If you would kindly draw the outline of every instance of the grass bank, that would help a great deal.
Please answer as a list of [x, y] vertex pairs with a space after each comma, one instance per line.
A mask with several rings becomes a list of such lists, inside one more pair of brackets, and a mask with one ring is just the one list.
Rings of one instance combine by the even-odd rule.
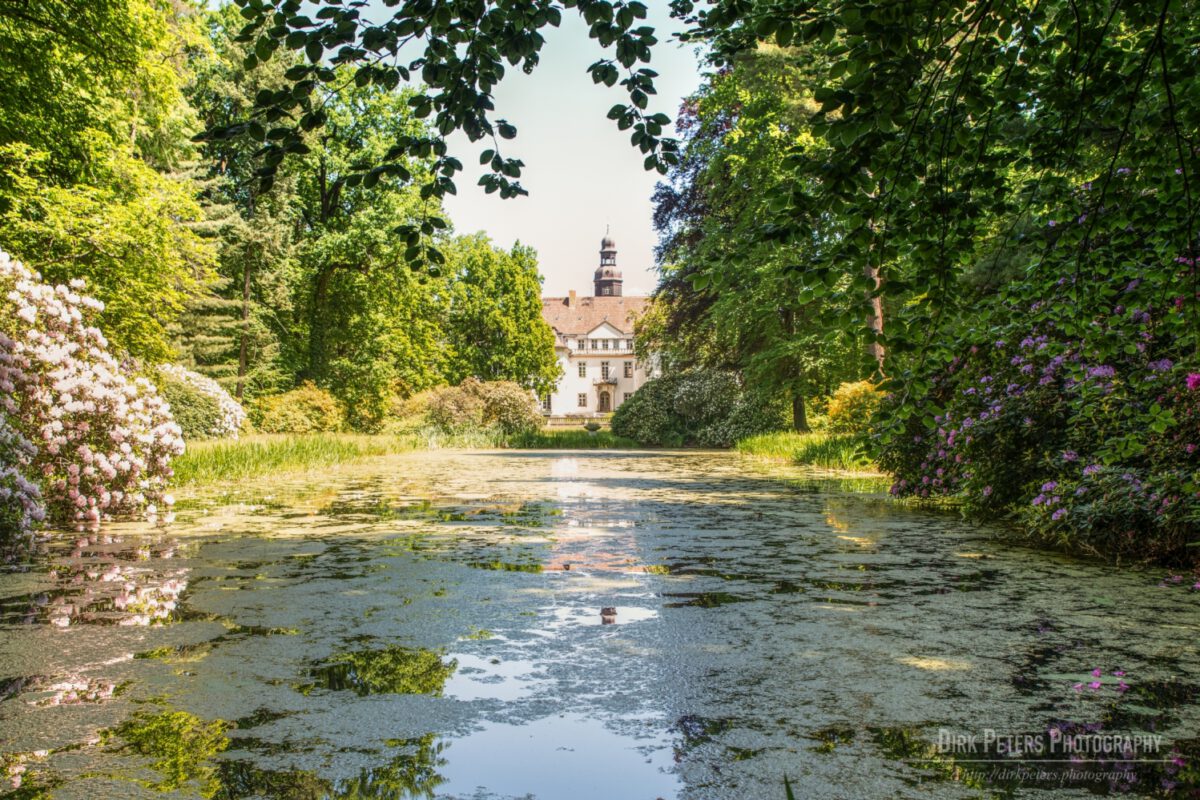
[[780, 432], [749, 437], [738, 442], [734, 448], [742, 454], [800, 465], [853, 472], [879, 473], [878, 466], [865, 457], [852, 435], [812, 433]]
[[293, 471], [322, 468], [366, 458], [403, 452], [452, 448], [579, 449], [628, 448], [637, 447], [637, 442], [602, 431], [593, 434], [580, 430], [543, 431], [531, 434], [506, 436], [490, 431], [447, 434], [431, 428], [395, 434], [370, 435], [366, 434], [328, 433], [294, 435], [280, 434], [254, 434], [235, 440], [213, 440], [188, 442], [186, 453], [173, 462], [175, 473], [174, 485], [179, 487], [238, 481], [274, 472]]
[[503, 446], [519, 449], [598, 449], [635, 448], [639, 447], [638, 443], [631, 439], [614, 435], [609, 430], [602, 430], [592, 433], [585, 430], [544, 430], [529, 434], [514, 435], [507, 438]]
[[245, 436], [236, 440], [216, 440], [189, 442], [185, 453], [173, 462], [175, 473], [174, 485], [183, 486], [241, 480], [271, 472], [324, 467], [368, 457], [416, 449], [403, 438], [391, 436], [324, 433], [303, 435], [265, 434]]

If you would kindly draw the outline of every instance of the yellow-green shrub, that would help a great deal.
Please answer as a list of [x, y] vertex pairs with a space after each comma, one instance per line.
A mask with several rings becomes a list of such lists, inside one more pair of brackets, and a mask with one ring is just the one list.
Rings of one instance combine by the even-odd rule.
[[868, 429], [871, 419], [880, 405], [883, 395], [869, 380], [850, 383], [842, 383], [829, 399], [827, 415], [830, 430], [836, 433], [863, 433]]
[[251, 408], [251, 418], [257, 430], [268, 433], [310, 433], [339, 431], [343, 426], [344, 415], [336, 399], [328, 392], [306, 381], [299, 387], [282, 394], [260, 398]]

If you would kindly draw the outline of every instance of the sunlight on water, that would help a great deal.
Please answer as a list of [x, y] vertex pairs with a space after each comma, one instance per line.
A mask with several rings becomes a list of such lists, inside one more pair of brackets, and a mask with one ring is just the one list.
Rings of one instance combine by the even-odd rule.
[[[985, 792], [1068, 796], [1116, 790], [1140, 794], [1195, 784], [1200, 724], [1200, 598], [1158, 571], [1108, 566], [1004, 545], [984, 528], [891, 505], [874, 487], [803, 469], [785, 470], [713, 452], [414, 452], [343, 467], [322, 476], [283, 477], [196, 493], [171, 527], [115, 524], [94, 535], [59, 535], [26, 566], [0, 576], [0, 787], [53, 797], [478, 798], [721, 800], [783, 797], [784, 774], [803, 797], [966, 797]], [[1045, 762], [1045, 777], [1012, 780], [982, 757], [1000, 756], [994, 742], [973, 758], [938, 748], [939, 737], [979, 735], [986, 729], [1024, 735], [1151, 734], [1162, 737], [1158, 760], [1136, 764], [1128, 786], [1102, 782], [1065, 789]]]

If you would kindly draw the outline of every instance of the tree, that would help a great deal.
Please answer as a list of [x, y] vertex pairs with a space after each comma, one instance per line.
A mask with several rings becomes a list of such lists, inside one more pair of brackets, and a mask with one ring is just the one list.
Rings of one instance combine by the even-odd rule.
[[[285, 321], [292, 312], [292, 300], [288, 279], [299, 230], [295, 179], [289, 174], [276, 181], [276, 190], [266, 195], [260, 193], [253, 150], [244, 140], [224, 140], [205, 143], [200, 150], [208, 169], [201, 194], [207, 209], [223, 208], [217, 266], [220, 278], [210, 294], [196, 302], [187, 330], [207, 331], [205, 340], [185, 349], [200, 370], [220, 380], [239, 397], [284, 388], [292, 383], [282, 359], [281, 337], [288, 331]], [[198, 68], [188, 95], [206, 127], [232, 123], [253, 108], [255, 95], [284, 85], [285, 58], [276, 59], [271, 65], [248, 71], [233, 37], [241, 19], [232, 5], [208, 13], [205, 22], [211, 46], [207, 58]], [[207, 352], [195, 353], [197, 346]]]
[[[504, 119], [493, 119], [492, 91], [506, 73], [505, 62], [528, 72], [537, 66], [545, 28], [559, 25], [564, 9], [576, 9], [589, 26], [590, 34], [611, 57], [602, 57], [588, 69], [594, 82], [612, 86], [620, 82], [630, 102], [614, 105], [608, 114], [645, 156], [645, 167], [664, 172], [677, 161], [675, 143], [661, 136], [669, 117], [647, 111], [656, 73], [647, 67], [656, 39], [653, 28], [640, 23], [648, 14], [641, 0], [566, 0], [561, 4], [548, 0], [517, 4], [487, 0], [478, 3], [444, 4], [419, 1], [392, 5], [391, 15], [379, 20], [363, 11], [365, 3], [328, 0], [317, 3], [316, 11], [297, 0], [237, 0], [246, 23], [238, 39], [247, 46], [246, 65], [250, 68], [288, 53], [303, 52], [307, 62], [286, 71], [291, 86], [258, 95], [254, 112], [240, 123], [211, 127], [204, 136], [213, 141], [244, 136], [261, 145], [263, 185], [271, 186], [282, 163], [305, 152], [307, 132], [320, 129], [330, 122], [329, 99], [351, 84], [391, 90], [419, 76], [421, 83], [406, 99], [418, 119], [432, 116], [431, 130], [395, 135], [387, 150], [337, 179], [348, 186], [372, 185], [382, 177], [407, 170], [405, 159], [434, 159], [422, 190], [423, 197], [440, 198], [455, 191], [454, 176], [463, 166], [448, 150], [444, 137], [459, 129], [474, 143], [485, 139], [491, 145], [480, 153], [480, 162], [492, 170], [479, 181], [488, 190], [507, 198], [526, 193], [519, 183], [522, 161], [503, 156], [501, 141], [514, 138], [517, 129]], [[417, 226], [405, 226], [403, 232], [412, 251], [408, 258], [437, 257], [432, 217]]]
[[43, 4], [9, 3], [0, 8], [0, 121], [0, 244], [55, 283], [86, 277], [91, 292], [108, 305], [100, 321], [115, 346], [134, 356], [161, 361], [172, 354], [168, 329], [188, 299], [208, 281], [212, 250], [192, 227], [202, 217], [189, 181], [176, 173], [192, 151], [188, 138], [196, 123], [181, 93], [189, 75], [189, 56], [199, 45], [193, 16], [186, 6], [166, 7], [147, 0], [103, 0], [95, 5], [51, 0]]
[[554, 334], [542, 317], [541, 286], [535, 251], [518, 243], [508, 252], [494, 246], [484, 234], [455, 238], [446, 249], [451, 298], [447, 331], [454, 357], [449, 376], [454, 383], [471, 376], [484, 381], [513, 381], [540, 394], [549, 393], [561, 375], [554, 350]]
[[806, 397], [826, 393], [839, 381], [857, 376], [849, 333], [831, 341], [816, 324], [821, 309], [850, 307], [841, 281], [820, 294], [803, 292], [799, 274], [805, 264], [818, 260], [835, 227], [831, 225], [804, 243], [782, 243], [761, 236], [758, 221], [771, 213], [764, 195], [788, 180], [779, 163], [796, 146], [817, 147], [811, 132], [812, 88], [820, 63], [793, 51], [766, 47], [741, 56], [733, 66], [712, 76], [698, 93], [686, 101], [679, 126], [686, 140], [680, 165], [656, 191], [655, 223], [660, 233], [661, 282], [655, 294], [659, 313], [650, 317], [639, 332], [647, 347], [667, 354], [677, 366], [705, 366], [742, 371], [752, 389], [789, 398], [796, 430], [807, 430]]

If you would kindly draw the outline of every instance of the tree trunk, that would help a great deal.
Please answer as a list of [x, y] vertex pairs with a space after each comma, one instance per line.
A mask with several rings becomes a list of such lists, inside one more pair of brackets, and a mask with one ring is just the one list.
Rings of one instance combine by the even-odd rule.
[[329, 283], [335, 271], [335, 266], [327, 264], [319, 270], [314, 288], [312, 305], [309, 320], [309, 342], [308, 365], [305, 377], [315, 381], [319, 376], [318, 366], [325, 358], [325, 326], [324, 313], [328, 300]]
[[792, 409], [793, 429], [797, 432], [805, 433], [809, 431], [809, 426], [807, 420], [805, 400], [803, 395], [796, 393], [792, 395]]
[[[879, 268], [868, 263], [864, 268], [864, 272], [871, 287], [866, 298], [868, 302], [867, 323], [870, 330], [878, 335], [883, 333], [883, 324], [882, 299], [876, 293], [880, 285]], [[868, 344], [867, 352], [876, 360], [879, 374], [884, 375], [884, 346], [879, 342], [873, 341]]]
[[[240, 335], [238, 365], [238, 379], [236, 387], [236, 397], [239, 402], [243, 401], [246, 379], [248, 371], [248, 348], [250, 305], [251, 273], [250, 259], [243, 257], [243, 276]], [[254, 196], [251, 192], [248, 204], [248, 219], [252, 221], [254, 217]]]
[[238, 363], [238, 379], [236, 389], [236, 395], [239, 402], [243, 400], [246, 378], [248, 370], [248, 347], [250, 304], [251, 270], [248, 258], [243, 264], [243, 278], [241, 316], [241, 330]]

